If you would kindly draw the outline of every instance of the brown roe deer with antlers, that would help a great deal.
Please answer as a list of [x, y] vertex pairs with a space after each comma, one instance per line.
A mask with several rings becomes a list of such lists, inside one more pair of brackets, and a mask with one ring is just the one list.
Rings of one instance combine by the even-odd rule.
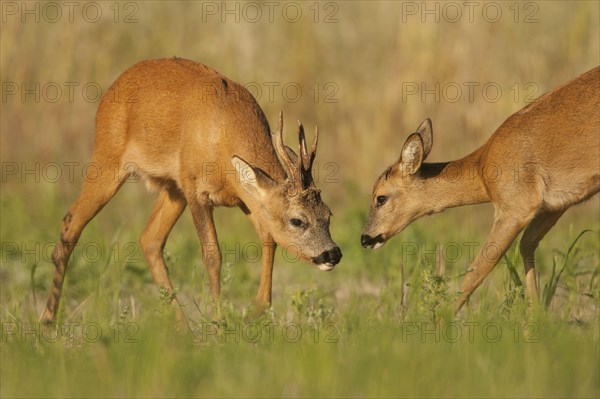
[[131, 173], [140, 176], [159, 192], [150, 220], [141, 236], [140, 243], [155, 282], [172, 296], [173, 289], [163, 257], [163, 248], [173, 226], [188, 204], [201, 242], [212, 298], [218, 302], [220, 294], [221, 253], [213, 219], [213, 208], [217, 206], [240, 207], [249, 217], [256, 229], [262, 245], [262, 269], [256, 302], [260, 310], [270, 304], [274, 255], [277, 243], [304, 261], [317, 265], [323, 270], [331, 270], [341, 259], [342, 253], [330, 236], [329, 227], [331, 211], [322, 200], [313, 180], [311, 170], [316, 153], [318, 134], [316, 130], [311, 150], [307, 148], [303, 127], [299, 125], [299, 155], [282, 143], [283, 116], [280, 112], [278, 130], [271, 132], [265, 115], [253, 97], [245, 88], [203, 65], [187, 60], [175, 58], [140, 62], [123, 73], [101, 100], [96, 118], [96, 134], [92, 161], [100, 170], [99, 176], [85, 181], [79, 196], [63, 219], [59, 241], [52, 255], [56, 267], [51, 294], [41, 318], [45, 322], [55, 321], [68, 260], [85, 226], [113, 196]]
[[362, 245], [367, 248], [377, 248], [418, 218], [458, 206], [488, 202], [492, 202], [495, 212], [493, 227], [485, 243], [471, 265], [461, 287], [461, 295], [456, 304], [457, 312], [499, 261], [520, 232], [524, 230], [520, 243], [520, 252], [524, 261], [527, 294], [532, 302], [538, 299], [534, 262], [534, 253], [540, 241], [569, 207], [590, 198], [600, 190], [600, 67], [596, 67], [573, 80], [547, 93], [508, 118], [496, 131], [484, 145], [468, 156], [455, 161], [439, 163], [423, 163], [432, 148], [433, 138], [431, 121], [427, 119], [405, 142], [398, 162], [386, 170], [375, 183], [369, 215], [361, 239]]

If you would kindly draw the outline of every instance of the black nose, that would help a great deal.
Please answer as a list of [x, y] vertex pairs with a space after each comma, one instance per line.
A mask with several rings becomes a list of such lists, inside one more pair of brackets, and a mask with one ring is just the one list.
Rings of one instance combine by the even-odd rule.
[[339, 247], [335, 246], [332, 250], [325, 251], [318, 256], [313, 258], [313, 262], [316, 264], [328, 264], [335, 265], [339, 263], [343, 255]]
[[365, 248], [373, 247], [374, 245], [378, 243], [382, 243], [384, 241], [382, 235], [380, 234], [375, 237], [372, 237], [368, 235], [363, 234], [361, 237], [361, 245]]

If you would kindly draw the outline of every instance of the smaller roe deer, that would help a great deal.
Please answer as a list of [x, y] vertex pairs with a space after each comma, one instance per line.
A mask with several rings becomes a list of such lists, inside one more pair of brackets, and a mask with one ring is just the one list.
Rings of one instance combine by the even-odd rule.
[[[101, 172], [97, 178], [85, 180], [80, 194], [62, 221], [60, 239], [52, 255], [56, 267], [51, 294], [42, 315], [42, 322], [51, 322], [55, 320], [68, 260], [85, 226], [114, 195], [127, 178], [134, 172], [160, 191], [150, 218], [139, 242], [155, 282], [172, 296], [173, 289], [163, 257], [163, 249], [169, 233], [188, 204], [200, 240], [213, 299], [218, 302], [220, 291], [221, 253], [213, 220], [213, 208], [217, 206], [240, 207], [249, 217], [257, 230], [262, 246], [262, 269], [256, 302], [260, 310], [270, 304], [275, 243], [280, 244], [301, 259], [318, 266], [323, 270], [330, 270], [340, 261], [342, 253], [329, 234], [330, 210], [322, 200], [313, 180], [311, 170], [316, 153], [317, 131], [310, 152], [307, 147], [303, 127], [299, 125], [299, 155], [284, 145], [282, 139], [283, 117], [280, 112], [278, 130], [271, 132], [264, 113], [248, 90], [206, 66], [187, 60], [175, 58], [140, 62], [123, 73], [102, 98], [96, 117], [95, 145], [92, 160]], [[126, 99], [118, 93], [127, 91]], [[182, 311], [177, 307], [179, 318]]]
[[534, 264], [534, 253], [540, 241], [569, 207], [590, 198], [600, 190], [600, 67], [596, 67], [562, 86], [544, 95], [507, 119], [484, 145], [471, 154], [459, 160], [441, 163], [423, 163], [432, 148], [433, 136], [431, 121], [427, 119], [406, 141], [399, 160], [379, 177], [374, 186], [369, 214], [361, 239], [362, 245], [367, 248], [378, 248], [417, 218], [458, 206], [492, 201], [495, 211], [494, 223], [485, 244], [474, 260], [461, 286], [461, 295], [456, 304], [457, 312], [502, 257], [519, 233], [524, 229], [520, 245], [526, 276], [526, 288], [530, 300], [538, 300]]

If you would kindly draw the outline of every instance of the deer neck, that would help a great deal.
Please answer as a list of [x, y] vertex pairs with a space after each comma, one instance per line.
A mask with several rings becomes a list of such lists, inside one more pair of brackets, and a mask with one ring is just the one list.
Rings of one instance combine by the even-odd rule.
[[480, 166], [480, 151], [476, 152], [458, 160], [448, 162], [436, 163], [426, 163], [422, 165], [421, 173], [427, 198], [431, 198], [435, 201], [434, 208], [434, 212], [440, 212], [445, 209], [460, 206], [482, 203], [491, 201], [487, 193], [479, 172]]

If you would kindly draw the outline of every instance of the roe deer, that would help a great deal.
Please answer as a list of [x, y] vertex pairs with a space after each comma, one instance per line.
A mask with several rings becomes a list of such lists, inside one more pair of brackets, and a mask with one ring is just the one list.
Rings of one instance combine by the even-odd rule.
[[427, 118], [405, 142], [399, 160], [379, 177], [374, 186], [369, 214], [361, 239], [362, 246], [376, 249], [419, 217], [443, 211], [448, 208], [492, 201], [495, 211], [494, 222], [485, 244], [472, 263], [461, 287], [461, 293], [454, 310], [459, 310], [498, 262], [521, 231], [525, 230], [520, 242], [520, 252], [524, 262], [527, 294], [531, 302], [538, 300], [534, 262], [534, 253], [540, 241], [569, 207], [590, 198], [600, 190], [600, 67], [596, 67], [573, 80], [547, 93], [511, 116], [500, 126], [485, 144], [468, 156], [455, 161], [439, 163], [423, 163], [432, 148], [433, 138], [431, 121]]
[[[318, 135], [316, 130], [311, 150], [307, 148], [303, 126], [299, 125], [299, 155], [282, 143], [283, 116], [280, 112], [278, 130], [271, 132], [265, 115], [249, 91], [209, 67], [184, 59], [173, 58], [140, 62], [124, 72], [115, 82], [101, 100], [96, 118], [95, 144], [92, 159], [102, 172], [97, 179], [85, 181], [79, 196], [63, 219], [59, 241], [52, 255], [56, 268], [51, 293], [41, 320], [49, 323], [55, 320], [68, 260], [85, 226], [113, 196], [126, 179], [133, 173], [143, 178], [159, 192], [151, 217], [141, 236], [140, 244], [155, 282], [173, 297], [173, 289], [163, 257], [163, 249], [169, 233], [188, 204], [199, 236], [213, 300], [218, 302], [220, 294], [221, 253], [213, 220], [213, 208], [217, 206], [239, 207], [249, 216], [260, 238], [262, 247], [262, 267], [256, 303], [261, 311], [271, 303], [273, 261], [277, 242], [300, 259], [319, 266], [322, 270], [330, 270], [342, 259], [341, 251], [331, 238], [329, 230], [331, 211], [322, 200], [313, 180], [311, 170], [315, 158]], [[118, 98], [118, 89], [128, 91], [128, 99]], [[181, 318], [181, 309], [176, 306], [177, 315]]]

